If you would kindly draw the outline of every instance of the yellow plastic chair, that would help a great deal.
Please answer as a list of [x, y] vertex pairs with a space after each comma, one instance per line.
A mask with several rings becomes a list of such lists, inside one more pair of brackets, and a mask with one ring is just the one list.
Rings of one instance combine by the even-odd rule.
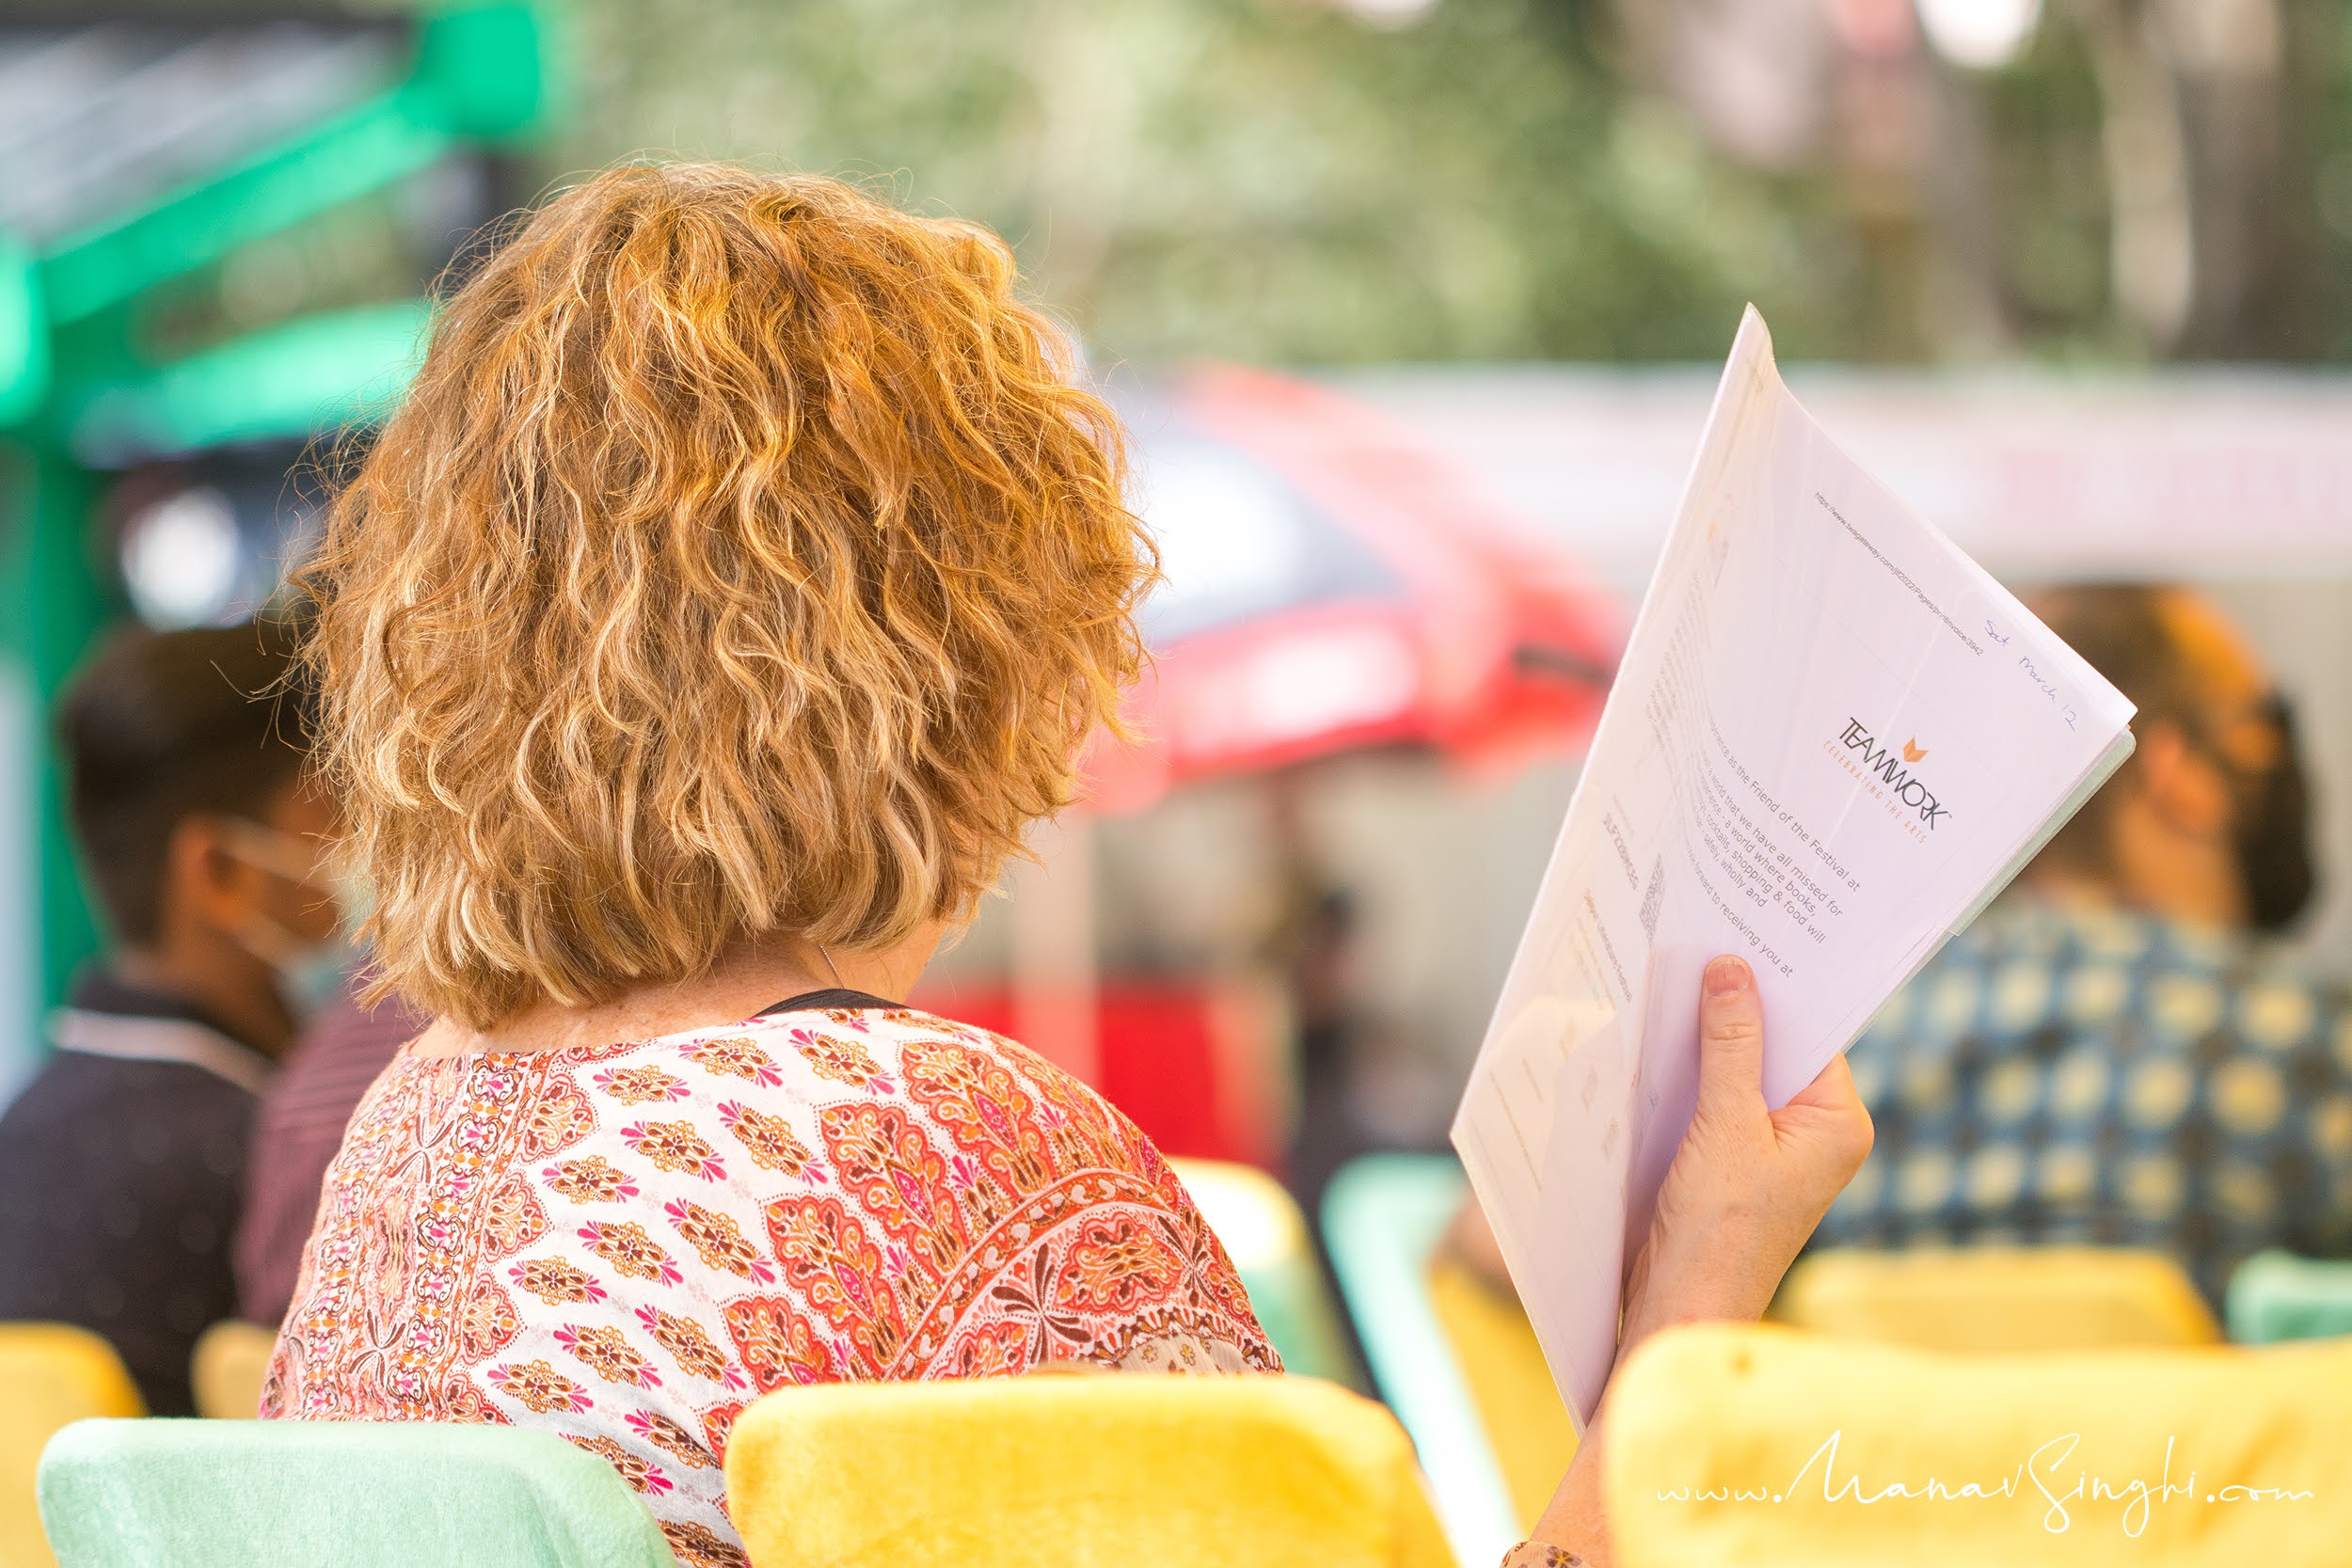
[[136, 1417], [144, 1414], [143, 1401], [116, 1352], [104, 1338], [78, 1327], [44, 1323], [0, 1323], [0, 1564], [8, 1568], [49, 1568], [55, 1562], [40, 1525], [36, 1490], [40, 1456], [52, 1435], [71, 1422], [92, 1417]]
[[1527, 1316], [1516, 1297], [1497, 1290], [1456, 1262], [1439, 1260], [1428, 1267], [1427, 1285], [1430, 1304], [1479, 1413], [1522, 1531], [1532, 1528], [1550, 1499], [1579, 1446], [1575, 1429]]
[[1040, 1374], [1021, 1378], [797, 1387], [767, 1395], [734, 1423], [724, 1457], [730, 1512], [759, 1568], [898, 1568], [920, 1561], [987, 1568], [1445, 1568], [1453, 1562], [1422, 1492], [1407, 1437], [1382, 1407], [1320, 1379]]
[[1608, 1413], [1604, 1488], [1620, 1568], [2337, 1568], [2352, 1541], [2352, 1488], [2343, 1484], [2343, 1454], [2352, 1450], [2352, 1347], [2318, 1342], [2249, 1350], [2217, 1347], [2021, 1354], [1947, 1354], [1807, 1334], [1778, 1326], [1706, 1324], [1668, 1331], [1639, 1348], [1619, 1374]]
[[251, 1419], [257, 1416], [262, 1387], [276, 1340], [275, 1331], [238, 1320], [224, 1320], [207, 1328], [195, 1346], [191, 1363], [191, 1380], [198, 1415], [209, 1418]]
[[1290, 1373], [1326, 1378], [1363, 1391], [1362, 1378], [1354, 1364], [1303, 1216], [1288, 1192], [1267, 1173], [1246, 1164], [1174, 1157], [1169, 1161], [1239, 1272], [1256, 1314]]
[[2215, 1343], [2221, 1337], [2213, 1314], [2179, 1265], [2161, 1254], [2126, 1248], [1939, 1248], [1911, 1251], [1843, 1249], [1816, 1253], [1801, 1260], [1785, 1282], [1772, 1311], [1777, 1322], [1826, 1334], [1951, 1352], [2028, 1352], [2122, 1346], [2184, 1346]]

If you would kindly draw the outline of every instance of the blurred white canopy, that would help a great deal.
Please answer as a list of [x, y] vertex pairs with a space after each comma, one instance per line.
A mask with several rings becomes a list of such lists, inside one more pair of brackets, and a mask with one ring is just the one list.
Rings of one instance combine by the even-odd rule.
[[[2018, 369], [1969, 373], [1796, 368], [1789, 384], [1836, 439], [1916, 510], [1994, 572], [2032, 580], [2352, 575], [2352, 377], [2254, 370], [2086, 375]], [[1712, 367], [1627, 371], [1545, 367], [1421, 368], [1331, 378], [1453, 457], [1511, 511], [1541, 526], [1613, 586], [1634, 588], [1646, 579], [1681, 491], [1718, 375]]]

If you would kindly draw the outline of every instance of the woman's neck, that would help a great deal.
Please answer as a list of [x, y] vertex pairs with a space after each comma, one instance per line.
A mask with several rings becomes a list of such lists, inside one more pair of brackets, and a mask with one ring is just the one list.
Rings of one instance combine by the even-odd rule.
[[739, 1022], [792, 996], [836, 988], [863, 991], [895, 1002], [906, 997], [936, 945], [943, 928], [932, 924], [884, 950], [828, 951], [803, 939], [781, 937], [735, 945], [701, 976], [632, 988], [603, 1003], [571, 1007], [545, 999], [480, 1030], [447, 1018], [437, 1020], [410, 1049], [410, 1054], [445, 1057], [488, 1053], [535, 1053], [656, 1037]]

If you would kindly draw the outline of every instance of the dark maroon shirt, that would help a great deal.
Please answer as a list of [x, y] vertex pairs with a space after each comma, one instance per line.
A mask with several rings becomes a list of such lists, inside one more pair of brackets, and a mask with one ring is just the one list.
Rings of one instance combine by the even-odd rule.
[[246, 1320], [274, 1328], [281, 1320], [293, 1297], [303, 1249], [315, 1222], [325, 1173], [338, 1149], [346, 1125], [360, 1098], [403, 1045], [422, 1032], [428, 1021], [395, 998], [368, 1012], [345, 996], [329, 1005], [282, 1061], [261, 1101], [246, 1162], [246, 1202], [233, 1253], [239, 1311]]

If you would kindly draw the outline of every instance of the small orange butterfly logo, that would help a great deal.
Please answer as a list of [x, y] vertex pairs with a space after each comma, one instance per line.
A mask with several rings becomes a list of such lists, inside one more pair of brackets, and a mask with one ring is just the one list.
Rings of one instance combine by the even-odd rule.
[[1902, 754], [1906, 762], [1915, 764], [1922, 760], [1928, 753], [1926, 750], [1918, 746], [1915, 737], [1906, 740], [1902, 749]]

